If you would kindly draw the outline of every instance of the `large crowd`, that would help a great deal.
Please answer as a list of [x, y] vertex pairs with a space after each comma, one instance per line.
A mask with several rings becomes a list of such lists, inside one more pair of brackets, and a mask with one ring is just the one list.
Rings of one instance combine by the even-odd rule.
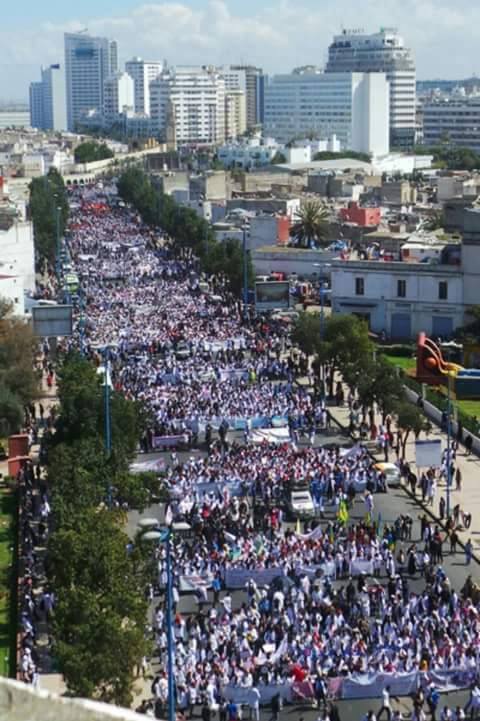
[[[170, 497], [169, 513], [176, 522], [187, 523], [192, 532], [188, 538], [178, 535], [172, 545], [174, 575], [173, 594], [177, 706], [186, 713], [198, 704], [226, 715], [227, 689], [249, 689], [252, 708], [258, 720], [259, 689], [293, 683], [302, 695], [327, 703], [329, 680], [358, 673], [384, 673], [477, 668], [479, 660], [479, 603], [472, 600], [472, 593], [456, 594], [441, 567], [443, 541], [439, 529], [423, 518], [421, 543], [412, 542], [412, 518], [402, 517], [388, 527], [376, 519], [374, 493], [387, 490], [385, 477], [362, 446], [348, 450], [316, 446], [315, 433], [329, 427], [328, 410], [318, 384], [297, 385], [298, 374], [309, 375], [308, 360], [293, 348], [286, 325], [269, 317], [245, 318], [241, 306], [219, 278], [201, 279], [194, 258], [174, 258], [160, 230], [145, 226], [135, 212], [119, 203], [113, 186], [77, 190], [72, 196], [68, 243], [73, 267], [81, 278], [73, 342], [98, 365], [108, 358], [115, 388], [130, 397], [144, 401], [151, 412], [152, 426], [141, 442], [142, 450], [151, 450], [154, 438], [186, 432], [194, 445], [200, 432], [205, 452], [180, 461], [173, 451], [164, 478]], [[158, 577], [149, 592], [154, 603], [152, 632], [161, 669], [167, 669], [166, 586], [166, 550], [162, 545], [153, 551]], [[309, 490], [314, 511], [304, 524], [285, 524], [289, 496], [295, 487]], [[22, 620], [26, 634], [21, 666], [27, 681], [36, 671], [29, 650], [34, 632], [30, 622], [37, 609], [26, 589]], [[252, 442], [252, 427], [288, 427], [288, 436], [281, 444]], [[189, 580], [198, 600], [198, 612], [184, 615], [178, 611], [180, 595]], [[168, 689], [165, 673], [159, 673], [152, 684], [153, 703], [164, 713]], [[241, 419], [244, 441], [226, 442], [226, 430]], [[362, 498], [364, 521], [354, 523], [348, 518], [356, 497]], [[29, 516], [24, 527], [25, 551], [28, 557], [32, 531]], [[424, 591], [412, 591], [411, 580], [420, 573], [424, 579]], [[49, 614], [54, 603], [48, 591], [40, 613]], [[240, 604], [232, 598], [232, 588], [240, 588], [246, 599]], [[298, 444], [298, 429], [306, 430], [311, 443]], [[29, 471], [25, 486], [27, 494], [34, 479]], [[231, 581], [246, 573], [240, 587]], [[218, 441], [211, 431], [220, 428]]]

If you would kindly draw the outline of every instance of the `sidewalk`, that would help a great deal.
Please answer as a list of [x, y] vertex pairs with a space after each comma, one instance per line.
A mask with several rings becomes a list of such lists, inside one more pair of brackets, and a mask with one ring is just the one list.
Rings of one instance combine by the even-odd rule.
[[[453, 509], [455, 505], [460, 504], [460, 508], [472, 514], [472, 521], [469, 530], [458, 530], [459, 541], [464, 545], [471, 537], [475, 556], [480, 559], [480, 460], [474, 453], [467, 457], [464, 446], [459, 445], [456, 457], [455, 468], [459, 467], [462, 475], [462, 489], [456, 492], [453, 477], [450, 492], [450, 508]], [[341, 407], [329, 405], [328, 409], [333, 419], [341, 426], [348, 429], [349, 423], [349, 410], [347, 405]], [[446, 494], [446, 482], [443, 480], [438, 482], [434, 505], [424, 508], [438, 519], [440, 498]], [[415, 438], [412, 432], [408, 439], [406, 447], [406, 458], [414, 472], [418, 475], [415, 460]], [[428, 439], [442, 439], [442, 450], [447, 447], [447, 437], [437, 426], [433, 425], [433, 429], [429, 434]], [[415, 497], [419, 505], [419, 510], [424, 507], [421, 502], [421, 494], [418, 490]], [[394, 463], [397, 457], [392, 448], [389, 452], [389, 460]], [[382, 452], [374, 453], [379, 462], [384, 460]], [[377, 414], [374, 421], [378, 424], [381, 419]], [[405, 493], [410, 495], [410, 490], [405, 489]], [[425, 438], [423, 433], [420, 438]]]

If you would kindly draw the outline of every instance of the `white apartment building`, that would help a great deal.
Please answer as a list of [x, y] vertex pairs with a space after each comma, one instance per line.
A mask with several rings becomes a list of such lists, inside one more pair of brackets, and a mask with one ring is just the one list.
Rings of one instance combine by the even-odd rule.
[[0, 131], [9, 128], [15, 128], [19, 129], [31, 127], [30, 118], [30, 113], [29, 109], [8, 108], [0, 110]]
[[124, 109], [133, 107], [134, 101], [134, 81], [128, 73], [124, 72], [117, 72], [105, 80], [103, 94], [103, 117], [106, 125], [110, 125], [116, 120], [118, 116]]
[[438, 145], [443, 142], [447, 142], [454, 146], [460, 146], [480, 152], [480, 97], [467, 98], [456, 98], [426, 102], [423, 106], [423, 143], [428, 146]]
[[135, 57], [125, 63], [125, 71], [132, 77], [134, 84], [134, 111], [139, 114], [150, 115], [150, 83], [163, 71], [165, 63], [161, 62], [148, 62], [139, 57]]
[[245, 93], [240, 90], [231, 90], [225, 92], [225, 135], [228, 140], [233, 140], [244, 134], [247, 128], [246, 119], [246, 100]]
[[419, 332], [424, 331], [429, 335], [447, 338], [464, 322], [464, 283], [462, 270], [459, 266], [439, 264], [396, 262], [344, 260], [331, 261], [332, 312], [358, 315], [367, 321], [371, 330], [376, 333], [385, 332], [388, 337], [397, 340], [409, 340], [415, 338]]
[[389, 87], [384, 73], [325, 73], [309, 68], [300, 72], [274, 76], [265, 89], [265, 106], [264, 125], [265, 133], [284, 143], [303, 137], [315, 138], [336, 135], [343, 148], [379, 156], [386, 155], [389, 150]]
[[366, 34], [361, 30], [345, 30], [339, 35], [335, 36], [328, 50], [328, 61], [325, 68], [326, 73], [352, 72], [357, 73], [385, 73], [390, 86], [390, 146], [402, 149], [412, 148], [415, 142], [416, 114], [416, 70], [412, 51], [405, 46], [404, 40], [394, 28], [382, 28], [378, 33]]
[[67, 117], [68, 130], [74, 131], [77, 123], [84, 114], [94, 109], [102, 113], [104, 102], [104, 84], [106, 79], [118, 70], [117, 45], [115, 41], [100, 37], [94, 37], [81, 33], [73, 34], [65, 32], [65, 63], [66, 85]]
[[150, 85], [150, 107], [153, 132], [165, 137], [173, 124], [176, 143], [180, 145], [215, 145], [225, 142], [225, 83], [223, 78], [214, 68], [194, 66], [179, 66], [163, 71]]
[[64, 69], [57, 63], [48, 67], [41, 67], [41, 81], [30, 83], [30, 114], [32, 127], [44, 130], [65, 131], [67, 127], [66, 94]]

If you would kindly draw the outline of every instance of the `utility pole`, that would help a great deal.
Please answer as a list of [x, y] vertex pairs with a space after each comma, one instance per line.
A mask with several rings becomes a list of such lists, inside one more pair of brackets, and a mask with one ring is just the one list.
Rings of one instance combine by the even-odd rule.
[[243, 235], [243, 306], [244, 306], [243, 310], [244, 320], [248, 319], [247, 318], [248, 300], [248, 278], [247, 255], [247, 226], [245, 222], [242, 227]]
[[[105, 449], [107, 460], [110, 458], [112, 445], [111, 430], [111, 419], [110, 396], [110, 362], [108, 358], [108, 349], [105, 349], [104, 358], [104, 410], [105, 422], [104, 435]], [[110, 478], [108, 474], [107, 499], [108, 506], [111, 510], [112, 504], [112, 496]]]

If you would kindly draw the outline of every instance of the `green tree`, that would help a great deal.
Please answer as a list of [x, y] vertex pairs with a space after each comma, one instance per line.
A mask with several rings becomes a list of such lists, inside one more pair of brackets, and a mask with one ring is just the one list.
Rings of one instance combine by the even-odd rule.
[[128, 538], [119, 525], [120, 518], [112, 512], [89, 509], [77, 514], [69, 524], [54, 531], [49, 542], [47, 560], [48, 576], [59, 597], [54, 619], [55, 651], [68, 688], [72, 693], [127, 705], [131, 703], [134, 666], [149, 649], [144, 633], [147, 606], [143, 593], [146, 575], [139, 551], [127, 552]]
[[400, 431], [401, 453], [401, 458], [405, 460], [406, 450], [406, 445], [412, 431], [417, 438], [421, 431], [425, 431], [429, 428], [426, 419], [417, 407], [406, 400], [402, 400], [396, 405], [394, 413], [398, 427]]
[[30, 326], [25, 324], [24, 320], [13, 316], [11, 304], [0, 297], [0, 434], [5, 435], [19, 431], [24, 417], [23, 407], [28, 404], [38, 396], [39, 390], [39, 375], [33, 366], [36, 343]]
[[333, 393], [334, 376], [336, 372], [340, 372], [348, 384], [356, 387], [359, 379], [364, 372], [363, 368], [368, 367], [373, 356], [373, 345], [368, 336], [368, 326], [363, 320], [353, 315], [339, 315], [335, 314], [326, 320], [323, 338], [324, 343], [321, 355], [323, 362], [329, 363], [330, 371], [330, 394]]
[[468, 307], [468, 315], [470, 319], [468, 323], [456, 330], [455, 334], [456, 338], [465, 342], [476, 343], [480, 343], [480, 305]]
[[29, 186], [30, 190], [29, 207], [34, 229], [35, 249], [37, 260], [37, 265], [40, 269], [45, 262], [52, 264], [55, 260], [57, 240], [57, 215], [59, 224], [59, 233], [63, 235], [68, 221], [69, 209], [67, 194], [63, 179], [55, 168], [51, 168], [46, 176], [33, 179]]
[[369, 360], [366, 359], [361, 372], [358, 378], [357, 386], [360, 402], [364, 408], [371, 408], [375, 402], [382, 412], [383, 422], [386, 415], [394, 410], [395, 406], [404, 397], [404, 392], [399, 378], [395, 370], [385, 358], [381, 357]]
[[308, 248], [312, 245], [325, 246], [328, 242], [328, 229], [329, 227], [327, 210], [323, 204], [316, 200], [307, 200], [296, 214], [295, 221], [290, 230], [290, 234], [295, 244], [301, 247]]
[[[211, 274], [223, 275], [227, 280], [230, 288], [233, 293], [239, 297], [241, 296], [243, 289], [243, 251], [242, 244], [238, 239], [226, 238], [225, 241], [212, 243], [209, 247], [208, 252], [202, 258], [202, 268], [206, 273]], [[250, 254], [247, 250], [247, 287], [252, 289], [254, 280], [254, 270]]]
[[351, 150], [347, 150], [339, 152], [323, 151], [315, 153], [313, 160], [315, 161], [332, 160], [345, 158], [354, 159], [368, 163], [372, 162], [371, 161], [371, 155], [366, 153], [359, 152]]
[[293, 327], [292, 334], [292, 340], [307, 356], [318, 356], [321, 350], [320, 331], [320, 317], [318, 313], [313, 313], [301, 312]]
[[75, 163], [88, 163], [113, 158], [115, 153], [104, 143], [100, 143], [93, 141], [86, 141], [79, 144], [75, 149], [74, 153]]

